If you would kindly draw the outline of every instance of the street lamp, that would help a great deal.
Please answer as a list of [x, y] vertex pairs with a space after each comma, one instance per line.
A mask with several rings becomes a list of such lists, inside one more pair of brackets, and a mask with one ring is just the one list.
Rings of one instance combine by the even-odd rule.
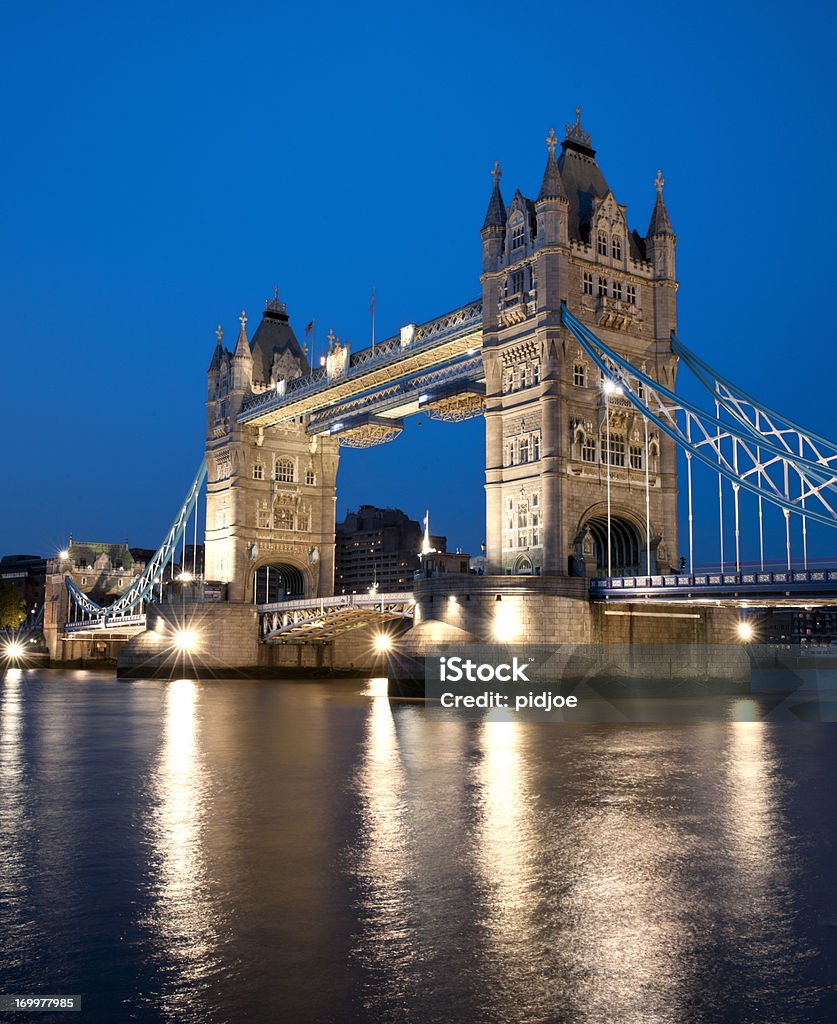
[[606, 478], [607, 484], [607, 577], [612, 578], [611, 531], [611, 466], [612, 454], [610, 436], [609, 403], [610, 396], [622, 395], [623, 391], [620, 385], [610, 377], [603, 382], [602, 388], [605, 398], [606, 440], [607, 474]]

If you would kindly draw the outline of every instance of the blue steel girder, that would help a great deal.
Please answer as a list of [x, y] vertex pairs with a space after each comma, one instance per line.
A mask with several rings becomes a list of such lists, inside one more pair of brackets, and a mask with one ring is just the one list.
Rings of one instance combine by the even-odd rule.
[[329, 374], [325, 367], [254, 396], [245, 402], [238, 419], [239, 423], [267, 427], [301, 415], [314, 416], [327, 411], [338, 402], [351, 400], [406, 377], [429, 371], [480, 350], [482, 343], [482, 302], [477, 300], [419, 326], [411, 325], [401, 334], [352, 355], [345, 370]]
[[790, 455], [805, 458], [819, 465], [826, 466], [837, 465], [837, 445], [823, 436], [807, 430], [781, 413], [758, 401], [741, 388], [717, 372], [690, 350], [673, 334], [671, 344], [672, 350], [713, 397], [713, 399], [757, 438], [770, 437]]
[[749, 491], [790, 513], [801, 515], [831, 527], [837, 527], [837, 513], [828, 495], [837, 491], [837, 476], [828, 465], [795, 455], [774, 437], [756, 432], [754, 425], [745, 425], [735, 418], [729, 423], [676, 394], [637, 368], [607, 345], [568, 311], [565, 304], [562, 308], [562, 321], [605, 377], [621, 386], [623, 396], [645, 417], [679, 445], [689, 459], [693, 458], [730, 480], [734, 487]]
[[[155, 586], [162, 581], [164, 571], [181, 541], [197, 502], [207, 474], [206, 462], [203, 458], [185, 499], [165, 538], [142, 572], [125, 592], [109, 606], [100, 605], [92, 600], [66, 575], [65, 581], [71, 600], [94, 620], [101, 623], [100, 628], [106, 628], [109, 622], [131, 616], [151, 595]], [[93, 623], [87, 622], [88, 628], [93, 628]]]
[[340, 402], [311, 418], [306, 431], [311, 434], [340, 433], [336, 425], [345, 425], [346, 430], [351, 427], [353, 418], [364, 415], [374, 415], [398, 419], [421, 412], [435, 394], [450, 394], [449, 389], [459, 387], [465, 392], [484, 382], [484, 367], [481, 355], [467, 356], [429, 372], [406, 377], [365, 393], [360, 396]]

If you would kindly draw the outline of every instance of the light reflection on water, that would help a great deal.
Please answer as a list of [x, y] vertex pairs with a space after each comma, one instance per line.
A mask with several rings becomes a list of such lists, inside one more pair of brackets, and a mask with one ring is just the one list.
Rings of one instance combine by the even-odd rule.
[[155, 956], [159, 959], [165, 981], [162, 987], [161, 1008], [171, 1020], [187, 1020], [190, 1009], [198, 1005], [210, 980], [222, 970], [218, 957], [219, 936], [215, 921], [216, 912], [209, 889], [205, 849], [208, 781], [199, 732], [197, 683], [187, 678], [169, 682], [164, 689], [164, 729], [158, 765], [152, 782], [155, 800], [149, 823], [153, 847], [154, 870], [149, 887], [152, 903], [151, 911], [140, 923], [151, 931]]
[[[0, 933], [0, 991], [29, 990], [36, 982], [77, 979], [92, 1020], [243, 1021], [452, 1024], [740, 1024], [815, 1024], [836, 1019], [834, 991], [837, 907], [834, 871], [837, 760], [832, 727], [733, 722], [688, 726], [566, 725], [429, 720], [422, 707], [363, 695], [364, 683], [136, 683], [29, 675], [3, 678], [0, 696]], [[31, 813], [64, 838], [61, 849], [43, 849]]]

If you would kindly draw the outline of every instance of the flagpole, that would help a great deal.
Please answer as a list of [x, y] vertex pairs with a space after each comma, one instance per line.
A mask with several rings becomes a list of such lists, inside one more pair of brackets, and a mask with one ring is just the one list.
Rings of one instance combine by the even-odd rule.
[[375, 343], [375, 288], [373, 285], [373, 289], [371, 303], [371, 347], [374, 355]]

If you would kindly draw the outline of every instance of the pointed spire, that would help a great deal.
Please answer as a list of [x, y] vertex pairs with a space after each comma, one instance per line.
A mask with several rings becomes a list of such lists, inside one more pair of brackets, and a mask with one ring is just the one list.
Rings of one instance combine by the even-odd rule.
[[547, 137], [546, 142], [549, 154], [540, 190], [536, 202], [551, 199], [557, 199], [568, 202], [566, 193], [555, 156], [555, 150], [557, 142], [557, 138], [554, 128], [551, 128]]
[[483, 229], [494, 227], [504, 228], [506, 223], [506, 209], [501, 195], [500, 186], [501, 173], [499, 162], [495, 161], [494, 167], [491, 172], [494, 179], [494, 184], [485, 219]]
[[250, 359], [252, 358], [249, 342], [246, 331], [247, 316], [243, 308], [239, 318], [241, 326], [233, 358], [239, 359], [243, 358]]
[[665, 182], [661, 170], [658, 169], [654, 184], [657, 194], [648, 230], [647, 237], [666, 235], [674, 237], [674, 231], [663, 198], [663, 189]]
[[222, 344], [223, 330], [220, 324], [216, 327], [216, 334], [217, 342], [211, 362], [207, 372], [211, 373], [220, 371], [221, 360], [223, 349]]

